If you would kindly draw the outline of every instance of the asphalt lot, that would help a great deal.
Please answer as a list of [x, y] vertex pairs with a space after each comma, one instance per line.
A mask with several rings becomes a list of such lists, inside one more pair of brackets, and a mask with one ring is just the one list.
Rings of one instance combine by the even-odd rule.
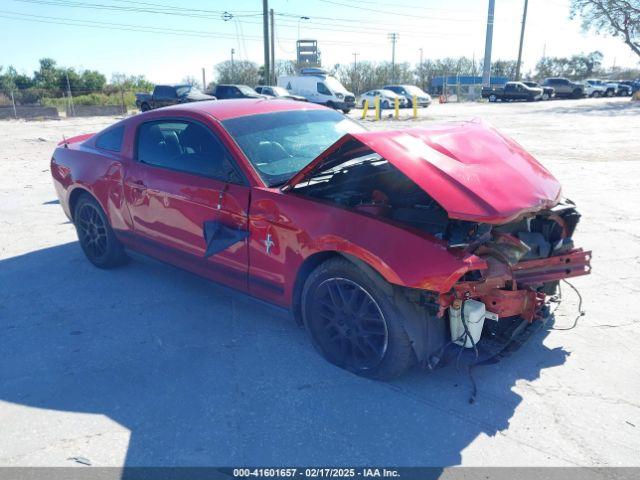
[[[420, 120], [366, 122], [373, 128], [398, 128], [441, 121], [484, 118], [517, 140], [547, 166], [563, 183], [565, 194], [577, 203], [583, 216], [576, 238], [578, 245], [594, 250], [592, 276], [576, 279], [587, 314], [572, 331], [540, 331], [521, 350], [497, 364], [476, 369], [479, 392], [477, 403], [470, 406], [468, 378], [451, 367], [429, 373], [417, 371], [390, 384], [361, 379], [331, 366], [315, 353], [302, 330], [283, 312], [173, 268], [148, 260], [137, 260], [118, 270], [104, 271], [92, 267], [83, 256], [72, 229], [56, 200], [47, 166], [56, 142], [65, 136], [99, 130], [114, 119], [96, 118], [36, 122], [0, 121], [0, 431], [0, 466], [71, 466], [79, 456], [96, 466], [219, 465], [341, 465], [640, 466], [640, 325], [636, 308], [640, 295], [640, 135], [640, 104], [624, 98], [509, 104], [439, 104], [422, 111]], [[577, 297], [565, 288], [565, 299], [556, 314], [556, 326], [571, 325], [577, 308]]]

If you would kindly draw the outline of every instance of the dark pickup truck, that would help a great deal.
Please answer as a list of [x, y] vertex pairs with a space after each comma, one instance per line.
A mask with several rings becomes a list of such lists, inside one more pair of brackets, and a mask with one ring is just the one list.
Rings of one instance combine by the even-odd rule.
[[524, 100], [528, 101], [532, 101], [541, 99], [543, 94], [542, 88], [530, 87], [521, 82], [508, 82], [502, 87], [482, 87], [482, 98], [486, 98], [491, 102], [495, 102], [499, 100], [506, 101]]
[[265, 99], [270, 98], [265, 95], [260, 94], [250, 87], [246, 85], [239, 85], [219, 84], [214, 88], [213, 93], [218, 99], [235, 99], [246, 98]]
[[202, 92], [196, 87], [187, 84], [183, 85], [156, 85], [152, 93], [136, 93], [136, 105], [142, 112], [175, 104], [207, 100], [216, 100], [215, 96], [208, 95]]
[[536, 88], [541, 88], [543, 92], [542, 96], [542, 100], [549, 100], [555, 97], [555, 89], [551, 87], [547, 86], [542, 86], [538, 83], [533, 81], [523, 81], [524, 84], [529, 87]]
[[555, 91], [556, 97], [572, 98], [577, 99], [585, 97], [585, 87], [581, 84], [572, 82], [565, 78], [559, 78], [555, 77], [545, 79], [542, 84], [543, 87], [552, 87]]

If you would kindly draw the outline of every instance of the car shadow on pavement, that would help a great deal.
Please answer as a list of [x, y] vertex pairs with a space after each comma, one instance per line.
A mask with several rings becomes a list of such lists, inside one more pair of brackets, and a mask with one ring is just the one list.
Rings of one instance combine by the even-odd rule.
[[[440, 466], [461, 464], [461, 452], [478, 437], [508, 431], [510, 420], [522, 399], [514, 390], [515, 382], [537, 380], [542, 370], [562, 364], [569, 353], [561, 349], [550, 349], [542, 344], [547, 332], [537, 333], [522, 349], [497, 364], [476, 369], [479, 392], [476, 404], [470, 406], [468, 377], [449, 366], [431, 373], [416, 371], [391, 383], [372, 382], [333, 367], [316, 354], [303, 332], [285, 312], [166, 265], [139, 259], [120, 269], [106, 271], [95, 268], [85, 260], [77, 243], [68, 243], [0, 261], [0, 352], [0, 400], [42, 409], [104, 415], [131, 431], [125, 466], [370, 465], [409, 466]], [[66, 457], [81, 456], [91, 460], [96, 454], [88, 443], [85, 450], [64, 451]], [[15, 425], [14, 439], [28, 434]], [[48, 429], [49, 425], [35, 425], [34, 429]]]

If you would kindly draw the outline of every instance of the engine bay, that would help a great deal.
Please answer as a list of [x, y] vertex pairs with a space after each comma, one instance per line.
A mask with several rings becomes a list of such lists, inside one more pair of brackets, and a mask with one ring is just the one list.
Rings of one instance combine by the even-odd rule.
[[338, 164], [314, 173], [303, 183], [295, 186], [296, 193], [332, 203], [422, 231], [447, 242], [449, 247], [460, 247], [471, 253], [492, 255], [511, 266], [521, 260], [545, 258], [569, 251], [574, 247], [571, 237], [580, 217], [570, 200], [562, 202], [551, 209], [532, 214], [503, 225], [494, 225], [451, 219], [442, 207], [413, 181], [376, 153], [370, 152], [365, 154], [359, 154]]

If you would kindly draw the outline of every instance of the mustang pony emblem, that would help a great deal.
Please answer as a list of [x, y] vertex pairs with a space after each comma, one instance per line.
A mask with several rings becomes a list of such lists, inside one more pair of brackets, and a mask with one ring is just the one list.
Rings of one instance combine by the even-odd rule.
[[271, 247], [274, 246], [274, 242], [272, 241], [271, 234], [267, 234], [267, 236], [264, 242], [267, 254], [270, 254]]

